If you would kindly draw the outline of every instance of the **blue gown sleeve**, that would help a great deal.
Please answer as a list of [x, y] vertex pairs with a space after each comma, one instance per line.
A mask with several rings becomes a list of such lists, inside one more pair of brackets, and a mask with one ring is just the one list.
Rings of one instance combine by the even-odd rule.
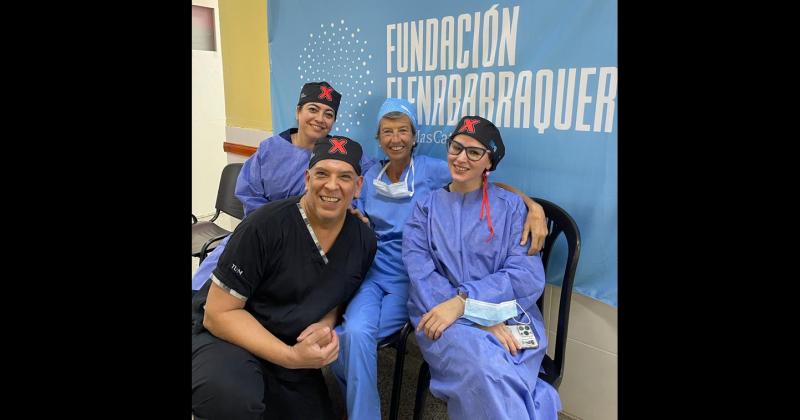
[[516, 299], [518, 304], [523, 308], [527, 308], [534, 304], [543, 292], [545, 283], [545, 275], [539, 255], [527, 256], [527, 247], [520, 245], [517, 239], [520, 238], [527, 210], [521, 199], [516, 199], [512, 212], [507, 216], [511, 218], [510, 227], [510, 236], [496, 237], [492, 240], [503, 240], [507, 250], [507, 255], [500, 270], [481, 279], [462, 282], [459, 288], [465, 291], [471, 299], [495, 303]]
[[362, 198], [365, 191], [365, 187], [362, 187], [362, 196], [357, 198], [354, 198], [352, 202], [352, 207], [353, 207], [360, 210], [362, 214], [365, 212], [364, 207], [364, 202], [363, 198]]
[[448, 279], [437, 272], [429, 247], [428, 234], [428, 205], [430, 197], [417, 202], [413, 211], [406, 223], [403, 233], [403, 261], [407, 269], [410, 281], [409, 296], [409, 305], [413, 305], [422, 313], [427, 312], [440, 303], [454, 297], [457, 292], [455, 287], [450, 283]]
[[431, 158], [432, 162], [430, 166], [429, 179], [431, 183], [431, 188], [432, 190], [443, 187], [452, 181], [452, 179], [447, 162], [439, 159]]
[[369, 190], [367, 183], [371, 184], [374, 178], [368, 178], [368, 170], [378, 162], [364, 154], [363, 154], [360, 162], [364, 185], [362, 187], [360, 197], [353, 200], [352, 205], [355, 208], [359, 209], [365, 216], [370, 217], [366, 214], [365, 205], [365, 198]]
[[246, 218], [250, 213], [269, 202], [264, 189], [261, 169], [263, 160], [266, 156], [266, 142], [262, 142], [256, 153], [247, 159], [244, 163], [237, 180], [235, 193], [244, 206], [244, 214]]
[[366, 154], [362, 154], [361, 160], [360, 161], [361, 171], [362, 175], [366, 173], [376, 162], [377, 164], [377, 160], [367, 156]]

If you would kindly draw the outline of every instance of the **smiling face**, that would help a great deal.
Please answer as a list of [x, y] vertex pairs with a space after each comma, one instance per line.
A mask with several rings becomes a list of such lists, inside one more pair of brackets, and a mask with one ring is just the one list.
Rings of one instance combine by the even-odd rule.
[[353, 166], [346, 162], [335, 159], [323, 159], [307, 170], [305, 176], [306, 193], [309, 215], [318, 221], [325, 223], [341, 220], [351, 205], [353, 199], [359, 196], [363, 181], [363, 177], [357, 175]]
[[491, 168], [490, 153], [486, 152], [476, 161], [471, 160], [466, 156], [470, 154], [475, 158], [479, 151], [472, 149], [463, 149], [457, 154], [453, 154], [454, 151], [464, 148], [478, 148], [483, 150], [487, 150], [480, 142], [469, 136], [461, 134], [454, 137], [455, 144], [451, 144], [448, 150], [448, 165], [454, 185], [455, 184], [465, 191], [471, 191], [481, 186], [481, 177], [484, 171]]
[[312, 144], [316, 140], [325, 137], [330, 131], [335, 120], [335, 111], [329, 106], [315, 102], [310, 102], [304, 104], [300, 109], [296, 110], [296, 118], [298, 122], [298, 135], [305, 141]]
[[398, 117], [390, 118], [382, 118], [379, 123], [378, 138], [380, 146], [390, 161], [406, 164], [410, 161], [411, 152], [415, 142], [415, 137], [413, 128], [410, 119], [403, 114]]

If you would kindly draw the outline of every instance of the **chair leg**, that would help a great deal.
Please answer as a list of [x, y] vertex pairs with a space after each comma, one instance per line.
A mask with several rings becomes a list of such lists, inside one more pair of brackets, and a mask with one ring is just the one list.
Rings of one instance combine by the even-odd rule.
[[406, 338], [408, 335], [404, 335], [401, 339], [397, 346], [393, 385], [390, 406], [389, 420], [396, 420], [398, 416], [399, 408], [400, 392], [402, 384], [405, 352], [406, 346], [406, 340], [402, 338]]
[[421, 420], [422, 412], [428, 392], [430, 380], [430, 371], [427, 362], [423, 361], [420, 367], [418, 377], [418, 381], [416, 393], [413, 417], [414, 420]]

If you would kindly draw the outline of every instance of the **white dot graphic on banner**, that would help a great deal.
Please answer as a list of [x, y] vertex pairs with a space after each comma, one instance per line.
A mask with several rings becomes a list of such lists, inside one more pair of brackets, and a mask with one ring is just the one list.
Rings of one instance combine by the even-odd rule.
[[[367, 80], [374, 85], [369, 67], [373, 65], [372, 54], [368, 51], [366, 40], [358, 39], [361, 33], [360, 27], [345, 26], [345, 19], [335, 22], [320, 23], [320, 30], [309, 34], [309, 39], [300, 56], [301, 65], [297, 66], [300, 78], [305, 81], [327, 81], [342, 95], [336, 122], [331, 134], [351, 132], [351, 128], [367, 129], [371, 126], [366, 121], [362, 128], [361, 120], [366, 116], [367, 97], [372, 96], [372, 90], [362, 89], [367, 86]], [[360, 135], [369, 135], [364, 133], [356, 133]], [[318, 39], [319, 46], [315, 47]], [[354, 41], [357, 45], [352, 48]]]

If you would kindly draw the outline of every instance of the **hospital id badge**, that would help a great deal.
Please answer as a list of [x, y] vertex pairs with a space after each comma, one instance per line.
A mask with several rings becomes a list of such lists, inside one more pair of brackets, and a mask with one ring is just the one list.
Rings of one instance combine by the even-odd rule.
[[531, 329], [529, 325], [521, 325], [506, 325], [506, 327], [509, 331], [522, 345], [522, 349], [534, 348], [538, 348], [538, 343], [532, 329]]

